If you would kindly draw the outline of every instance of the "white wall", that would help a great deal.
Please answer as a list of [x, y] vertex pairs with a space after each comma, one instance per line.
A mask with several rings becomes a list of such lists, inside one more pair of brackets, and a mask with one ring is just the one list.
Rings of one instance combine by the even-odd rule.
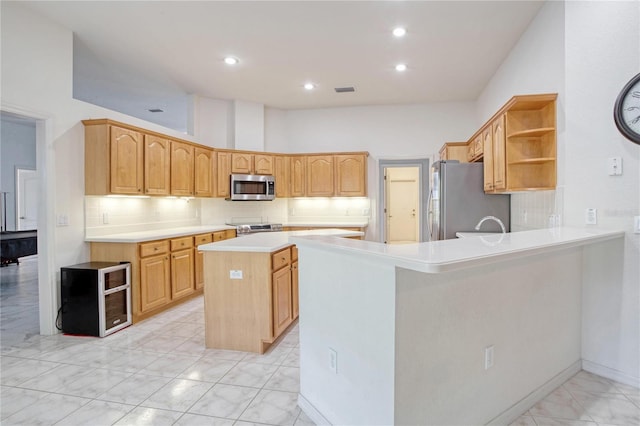
[[558, 156], [557, 169], [558, 181], [556, 191], [544, 191], [511, 195], [511, 230], [516, 231], [548, 227], [550, 215], [563, 215], [562, 197], [564, 186], [565, 93], [564, 2], [557, 1], [546, 3], [487, 85], [477, 102], [477, 127], [481, 126], [503, 105], [514, 95], [542, 93], [558, 93], [557, 108], [557, 152]]
[[[41, 177], [39, 216], [39, 259], [43, 269], [39, 275], [40, 299], [43, 304], [57, 303], [59, 295], [59, 269], [63, 266], [83, 262], [89, 259], [88, 244], [84, 242], [84, 130], [80, 120], [91, 118], [109, 118], [185, 139], [194, 140], [176, 131], [73, 99], [72, 94], [72, 32], [33, 12], [16, 2], [1, 2], [1, 12], [1, 104], [2, 110], [38, 117], [44, 120], [37, 144], [37, 162]], [[50, 309], [41, 318], [42, 332], [53, 333], [56, 310]], [[56, 214], [68, 214], [70, 226], [54, 227]]]
[[6, 197], [6, 230], [16, 230], [16, 200], [15, 171], [16, 167], [31, 169], [36, 169], [36, 132], [35, 123], [18, 123], [11, 120], [7, 120], [3, 117], [1, 122], [0, 129], [0, 192], [7, 192]]
[[[593, 371], [640, 386], [640, 262], [640, 234], [633, 234], [633, 215], [640, 215], [640, 147], [623, 138], [616, 128], [613, 119], [613, 105], [620, 90], [640, 69], [640, 2], [568, 2], [565, 7], [566, 92], [565, 185], [564, 200], [565, 224], [584, 226], [584, 210], [590, 206], [598, 209], [598, 227], [626, 230], [624, 252], [614, 251], [621, 260], [602, 271], [593, 271], [584, 293], [583, 358]], [[623, 176], [607, 176], [607, 157], [622, 156]]]
[[[639, 161], [640, 147], [626, 140], [617, 132], [613, 120], [613, 104], [620, 89], [640, 68], [640, 1], [573, 1], [569, 2], [547, 2], [478, 99], [478, 119], [480, 125], [513, 94], [558, 92], [558, 185], [556, 191], [512, 195], [512, 230], [546, 227], [550, 214], [558, 214], [563, 225], [584, 227], [584, 210], [589, 207], [598, 208], [598, 227], [623, 229], [627, 232], [622, 275], [611, 273], [597, 276], [609, 278], [598, 282], [588, 281], [585, 290], [583, 345], [583, 357], [591, 369], [598, 368], [598, 373], [640, 386], [640, 275], [638, 261], [640, 257], [640, 235], [632, 233], [633, 216], [640, 214], [640, 176]], [[611, 177], [606, 172], [607, 157], [622, 156], [624, 175]], [[610, 298], [598, 298], [593, 295], [608, 293]]]

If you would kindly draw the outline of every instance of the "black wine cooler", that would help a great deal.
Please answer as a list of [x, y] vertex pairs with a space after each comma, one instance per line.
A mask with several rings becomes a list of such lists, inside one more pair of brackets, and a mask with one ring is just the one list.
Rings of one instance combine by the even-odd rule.
[[104, 337], [132, 324], [131, 301], [130, 263], [97, 262], [89, 262], [61, 268], [61, 285], [62, 309], [61, 313], [62, 331], [68, 334], [86, 335]]

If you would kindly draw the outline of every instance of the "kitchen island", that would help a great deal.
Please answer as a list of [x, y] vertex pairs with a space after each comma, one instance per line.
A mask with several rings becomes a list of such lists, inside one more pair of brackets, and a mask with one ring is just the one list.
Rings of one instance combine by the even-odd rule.
[[298, 316], [298, 260], [297, 249], [290, 241], [291, 237], [314, 236], [328, 236], [345, 238], [361, 238], [364, 232], [338, 229], [257, 233], [229, 240], [197, 246], [204, 254], [205, 334], [205, 343], [208, 348], [237, 350], [264, 353]]
[[581, 368], [581, 344], [584, 331], [582, 289], [599, 280], [616, 280], [614, 271], [621, 271], [624, 232], [563, 228], [547, 229], [396, 246], [372, 242], [313, 236], [290, 238], [298, 248], [300, 257], [300, 383], [299, 404], [316, 424], [508, 424]]

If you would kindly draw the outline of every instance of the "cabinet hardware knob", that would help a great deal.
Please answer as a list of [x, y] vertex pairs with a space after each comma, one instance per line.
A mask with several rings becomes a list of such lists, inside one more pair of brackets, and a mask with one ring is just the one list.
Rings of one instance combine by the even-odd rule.
[[156, 251], [160, 249], [158, 247], [154, 247], [154, 251]]

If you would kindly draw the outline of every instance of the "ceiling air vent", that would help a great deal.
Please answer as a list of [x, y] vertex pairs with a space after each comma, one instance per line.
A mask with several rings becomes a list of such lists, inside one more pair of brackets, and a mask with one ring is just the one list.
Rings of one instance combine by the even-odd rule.
[[337, 93], [355, 92], [355, 88], [353, 87], [339, 87], [334, 89]]
[[152, 113], [156, 113], [165, 112], [161, 109], [157, 109], [158, 108], [154, 109], [149, 109], [147, 110]]

